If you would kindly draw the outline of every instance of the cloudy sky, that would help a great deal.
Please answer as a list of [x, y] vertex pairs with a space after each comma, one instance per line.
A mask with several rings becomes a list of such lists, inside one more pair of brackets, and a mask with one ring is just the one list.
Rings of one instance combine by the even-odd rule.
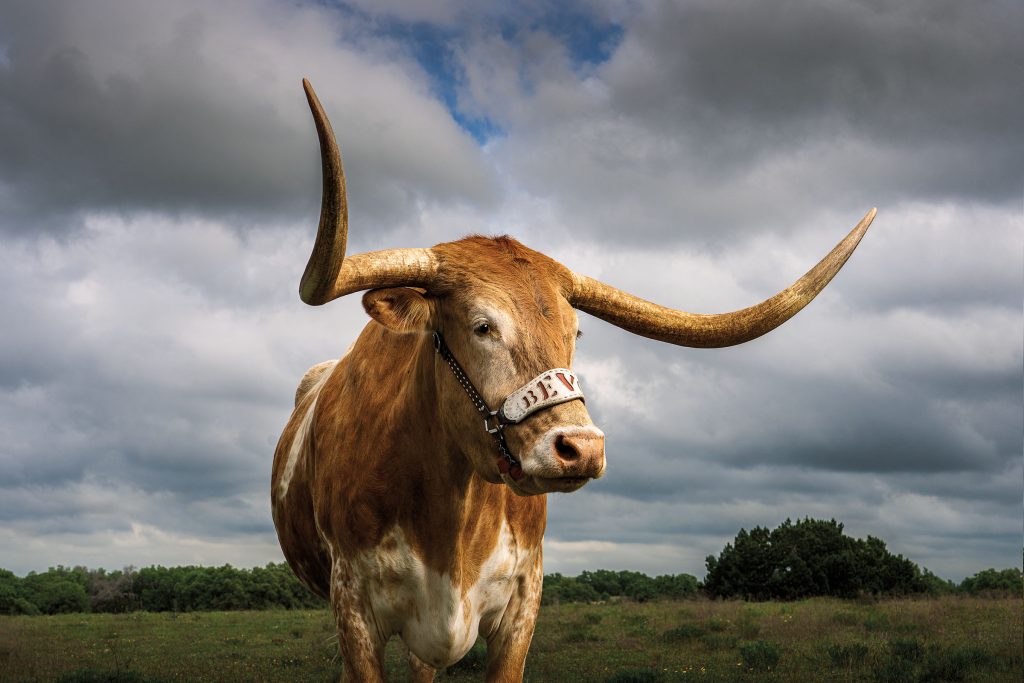
[[581, 272], [660, 303], [695, 312], [727, 311], [756, 303], [786, 286], [822, 257], [873, 205], [879, 217], [845, 269], [810, 307], [774, 333], [738, 348], [690, 350], [641, 339], [584, 314], [577, 363], [592, 414], [607, 435], [608, 474], [575, 494], [551, 497], [545, 569], [570, 573], [601, 567], [704, 575], [704, 560], [744, 527], [775, 526], [788, 517], [837, 518], [855, 536], [873, 535], [940, 576], [956, 580], [990, 566], [1019, 566], [1022, 546], [1024, 89], [1021, 3], [944, 0], [818, 2], [576, 0], [569, 2], [380, 1], [48, 2], [5, 0], [0, 8], [0, 563], [20, 574], [54, 565], [257, 564], [281, 560], [267, 500], [271, 457], [298, 380], [309, 365], [340, 355], [367, 321], [355, 296], [315, 309], [300, 303], [296, 288], [314, 236], [320, 186], [316, 138], [299, 82], [309, 76], [330, 114], [345, 156], [351, 206], [350, 251], [435, 244], [475, 232], [512, 235]]

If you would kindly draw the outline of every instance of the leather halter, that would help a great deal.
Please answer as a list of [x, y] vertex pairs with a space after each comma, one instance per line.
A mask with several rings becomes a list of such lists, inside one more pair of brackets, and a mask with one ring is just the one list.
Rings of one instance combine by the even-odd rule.
[[499, 470], [510, 475], [515, 481], [523, 477], [521, 462], [513, 456], [506, 441], [503, 430], [507, 425], [518, 423], [534, 412], [571, 400], [584, 400], [576, 375], [566, 368], [558, 368], [545, 371], [506, 397], [498, 410], [491, 410], [450, 350], [439, 330], [433, 333], [434, 349], [448, 365], [478, 411], [483, 415], [484, 429], [495, 438], [500, 455], [504, 460], [499, 463]]

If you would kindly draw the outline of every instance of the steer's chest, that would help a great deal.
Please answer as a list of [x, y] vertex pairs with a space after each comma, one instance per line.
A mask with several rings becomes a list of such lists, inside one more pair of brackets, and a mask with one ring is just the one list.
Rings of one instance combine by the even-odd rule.
[[468, 559], [451, 573], [440, 573], [424, 564], [398, 527], [393, 528], [376, 548], [353, 559], [349, 564], [371, 607], [374, 620], [383, 634], [400, 634], [409, 647], [421, 660], [435, 667], [444, 667], [460, 659], [472, 646], [478, 634], [487, 634], [498, 624], [516, 587], [539, 559], [540, 548], [521, 548], [503, 522], [496, 541], [486, 558]]

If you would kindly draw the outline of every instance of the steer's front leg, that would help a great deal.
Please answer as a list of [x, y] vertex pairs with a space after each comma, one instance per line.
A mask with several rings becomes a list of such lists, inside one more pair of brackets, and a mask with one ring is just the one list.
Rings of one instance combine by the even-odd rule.
[[336, 563], [332, 571], [331, 592], [331, 604], [336, 622], [340, 654], [343, 664], [341, 683], [386, 683], [383, 668], [383, 657], [386, 640], [373, 620], [371, 611], [355, 586], [351, 576]]
[[408, 660], [410, 668], [409, 683], [432, 683], [437, 670], [423, 662], [409, 649], [408, 656]]
[[543, 578], [541, 554], [538, 550], [536, 561], [529, 575], [519, 580], [502, 618], [492, 634], [487, 635], [488, 655], [488, 664], [486, 678], [487, 683], [517, 683], [522, 681], [526, 658], [530, 645], [540, 604]]

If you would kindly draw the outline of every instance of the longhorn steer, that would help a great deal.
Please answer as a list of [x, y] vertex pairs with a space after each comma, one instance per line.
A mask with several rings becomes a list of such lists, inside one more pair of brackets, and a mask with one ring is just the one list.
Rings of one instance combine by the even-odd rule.
[[276, 448], [272, 479], [273, 515], [282, 549], [293, 570], [310, 589], [329, 600], [335, 615], [345, 681], [383, 681], [382, 656], [387, 639], [397, 634], [407, 643], [413, 680], [431, 681], [436, 670], [460, 659], [481, 635], [488, 646], [487, 681], [520, 681], [540, 602], [547, 491], [573, 491], [604, 473], [604, 435], [591, 421], [571, 371], [577, 333], [575, 307], [640, 335], [684, 346], [719, 347], [746, 342], [782, 324], [811, 300], [845, 263], [874, 217], [873, 209], [835, 249], [794, 285], [756, 306], [729, 314], [696, 315], [660, 307], [579, 274], [510, 238], [471, 237], [425, 249], [403, 249], [346, 256], [347, 214], [344, 175], [333, 131], [308, 81], [303, 81], [322, 147], [323, 197], [316, 242], [299, 287], [302, 300], [315, 306], [360, 289], [371, 320], [342, 359], [314, 366], [299, 384], [293, 413]]

